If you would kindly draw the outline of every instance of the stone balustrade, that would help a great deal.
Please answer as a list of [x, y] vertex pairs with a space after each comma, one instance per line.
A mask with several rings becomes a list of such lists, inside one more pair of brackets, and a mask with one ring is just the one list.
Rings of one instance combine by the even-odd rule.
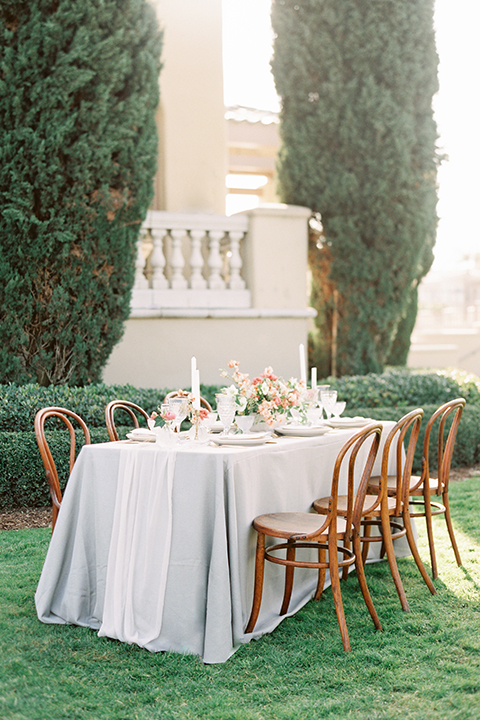
[[262, 372], [267, 365], [272, 365], [276, 373], [285, 377], [298, 376], [299, 344], [307, 344], [307, 332], [316, 311], [308, 306], [308, 280], [307, 265], [309, 208], [277, 204], [266, 204], [232, 217], [191, 213], [149, 212], [142, 229], [136, 268], [137, 280], [132, 295], [132, 308], [122, 339], [114, 349], [103, 374], [104, 382], [111, 384], [131, 383], [140, 387], [188, 388], [190, 383], [190, 360], [193, 354], [197, 359], [202, 384], [218, 384], [221, 380], [219, 368], [225, 368], [231, 359], [239, 359], [245, 371], [254, 375]]
[[169, 309], [236, 308], [249, 308], [251, 303], [250, 293], [242, 276], [243, 258], [243, 246], [248, 229], [248, 218], [245, 214], [231, 217], [216, 215], [149, 211], [140, 234], [136, 264], [135, 284], [132, 295], [132, 316], [155, 314]]

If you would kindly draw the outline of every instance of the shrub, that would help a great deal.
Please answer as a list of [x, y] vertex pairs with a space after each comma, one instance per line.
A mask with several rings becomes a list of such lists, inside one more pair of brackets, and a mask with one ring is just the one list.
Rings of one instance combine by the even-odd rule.
[[36, 412], [43, 407], [50, 406], [56, 406], [65, 407], [79, 414], [85, 421], [89, 428], [105, 428], [105, 422], [104, 411], [107, 404], [113, 399], [127, 400], [135, 403], [143, 408], [149, 413], [158, 408], [169, 389], [139, 389], [129, 385], [106, 385], [102, 384], [90, 385], [85, 387], [53, 386], [46, 388], [36, 384], [19, 385], [9, 384], [0, 386], [0, 430], [11, 430], [15, 431], [32, 430]]
[[[284, 202], [307, 207], [321, 215], [324, 236], [310, 257], [313, 281], [312, 301], [318, 312], [316, 321], [322, 345], [316, 357], [331, 358], [333, 326], [336, 330], [336, 358], [338, 374], [382, 372], [400, 322], [415, 305], [417, 285], [432, 264], [437, 220], [436, 210], [437, 134], [431, 101], [438, 88], [432, 0], [273, 0], [272, 23], [275, 36], [272, 68], [278, 93], [281, 98], [280, 131], [282, 142], [278, 166], [280, 196]], [[412, 330], [412, 317], [400, 330]], [[397, 354], [407, 342], [403, 336]]]
[[4, 381], [38, 381], [43, 385], [68, 383], [80, 385], [96, 381], [113, 348], [123, 334], [123, 325], [128, 316], [138, 233], [152, 197], [157, 154], [156, 111], [161, 37], [156, 24], [155, 11], [146, 0], [55, 0], [10, 0], [0, 5], [0, 378]]
[[464, 397], [469, 404], [480, 404], [480, 381], [474, 376], [456, 371], [420, 372], [410, 372], [406, 370], [395, 370], [381, 374], [371, 374], [360, 376], [345, 376], [341, 378], [328, 378], [321, 382], [327, 383], [338, 392], [338, 399], [347, 401], [347, 409], [364, 408], [403, 408], [409, 406], [420, 407], [433, 404], [439, 405], [457, 397]]
[[[8, 432], [0, 431], [0, 509], [6, 509], [24, 506], [38, 507], [48, 505], [51, 501], [43, 463], [38, 448], [34, 432]], [[67, 428], [63, 430], [54, 430], [46, 431], [46, 436], [56, 464], [62, 490], [68, 479], [70, 440]], [[92, 442], [107, 442], [109, 438], [106, 429], [95, 428], [90, 431]], [[77, 435], [78, 452], [83, 444], [83, 434], [80, 430]]]

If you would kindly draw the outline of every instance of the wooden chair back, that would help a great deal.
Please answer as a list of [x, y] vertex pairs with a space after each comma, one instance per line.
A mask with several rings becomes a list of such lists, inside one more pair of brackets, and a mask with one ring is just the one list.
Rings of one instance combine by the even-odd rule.
[[[329, 497], [328, 508], [325, 521], [320, 528], [307, 539], [314, 539], [316, 535], [321, 535], [325, 533], [328, 527], [336, 528], [338, 493], [339, 484], [342, 470], [347, 462], [347, 508], [345, 516], [347, 527], [355, 527], [359, 529], [362, 510], [368, 485], [378, 451], [383, 426], [379, 423], [365, 426], [347, 440], [338, 453], [335, 463], [332, 477], [331, 492]], [[362, 468], [360, 480], [356, 483], [356, 476], [358, 479], [358, 465], [357, 461], [359, 452], [368, 438], [373, 438], [365, 460], [361, 464]]]
[[48, 418], [53, 417], [57, 418], [66, 425], [69, 432], [70, 438], [69, 473], [71, 473], [75, 462], [76, 446], [75, 427], [71, 420], [76, 422], [83, 432], [84, 438], [84, 444], [90, 444], [90, 434], [87, 426], [82, 418], [74, 412], [64, 408], [58, 407], [47, 407], [38, 411], [35, 417], [34, 426], [36, 438], [40, 453], [45, 469], [51, 497], [52, 499], [52, 532], [53, 532], [62, 500], [62, 493], [57, 468], [51, 451], [45, 435], [45, 423]]
[[[164, 399], [164, 402], [167, 402], [171, 398], [187, 396], [189, 394], [182, 390], [176, 390], [178, 391], [173, 391], [167, 394]], [[200, 405], [204, 408], [209, 412], [213, 412], [212, 408], [210, 404], [204, 397], [200, 397]]]
[[403, 503], [408, 505], [409, 487], [413, 461], [421, 424], [424, 412], [422, 408], [417, 408], [401, 418], [392, 429], [386, 438], [382, 458], [382, 467], [379, 488], [379, 500], [386, 499], [388, 492], [389, 465], [391, 453], [395, 453], [396, 481], [396, 487], [394, 495], [396, 502], [396, 516], [399, 517], [402, 513]]
[[[427, 484], [430, 477], [430, 446], [432, 431], [438, 419], [437, 450], [437, 464], [438, 478], [437, 495], [447, 491], [448, 487], [451, 463], [459, 424], [466, 402], [465, 398], [457, 398], [440, 406], [432, 415], [427, 424], [424, 439], [421, 477], [416, 486], [410, 488], [412, 492], [421, 486], [426, 480]], [[453, 414], [450, 428], [445, 440], [446, 420]]]
[[119, 410], [125, 412], [133, 422], [135, 428], [139, 428], [139, 424], [137, 415], [141, 415], [147, 421], [149, 417], [147, 412], [137, 405], [132, 402], [121, 400], [115, 400], [108, 403], [105, 409], [105, 418], [108, 434], [111, 441], [118, 441], [119, 437], [116, 425], [114, 419], [115, 412]]

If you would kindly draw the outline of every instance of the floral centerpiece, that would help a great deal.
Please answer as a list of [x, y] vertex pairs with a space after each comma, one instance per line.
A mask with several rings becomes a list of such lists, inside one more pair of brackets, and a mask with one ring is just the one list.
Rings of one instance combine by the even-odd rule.
[[305, 391], [305, 383], [293, 378], [287, 381], [273, 374], [272, 367], [267, 367], [263, 373], [257, 377], [250, 379], [248, 374], [239, 371], [239, 362], [233, 360], [228, 363], [231, 373], [222, 370], [222, 377], [230, 378], [233, 382], [232, 386], [222, 389], [223, 393], [235, 396], [238, 410], [237, 414], [258, 414], [268, 425], [273, 426], [283, 417], [287, 416], [291, 408], [299, 405], [300, 399]]

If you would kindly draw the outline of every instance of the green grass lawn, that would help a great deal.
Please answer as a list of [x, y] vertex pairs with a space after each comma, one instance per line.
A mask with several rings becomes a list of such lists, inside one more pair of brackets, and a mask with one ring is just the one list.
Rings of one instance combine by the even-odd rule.
[[[140, 648], [97, 637], [94, 631], [80, 627], [43, 625], [36, 618], [33, 596], [49, 541], [50, 530], [4, 531], [0, 533], [0, 716], [4, 720], [77, 720], [164, 720], [206, 718], [214, 720], [372, 719], [480, 719], [480, 477], [452, 484], [451, 493], [454, 519], [464, 567], [458, 569], [448, 542], [443, 520], [436, 521], [436, 532], [440, 578], [436, 581], [437, 595], [431, 596], [410, 557], [398, 562], [412, 612], [402, 613], [386, 562], [366, 568], [370, 589], [385, 631], [375, 632], [353, 576], [342, 587], [353, 652], [344, 654], [329, 588], [319, 603], [311, 602], [295, 616], [284, 621], [272, 634], [242, 647], [226, 664], [206, 666], [196, 657], [165, 653], [153, 654]], [[422, 526], [418, 520], [422, 557], [429, 558]]]

